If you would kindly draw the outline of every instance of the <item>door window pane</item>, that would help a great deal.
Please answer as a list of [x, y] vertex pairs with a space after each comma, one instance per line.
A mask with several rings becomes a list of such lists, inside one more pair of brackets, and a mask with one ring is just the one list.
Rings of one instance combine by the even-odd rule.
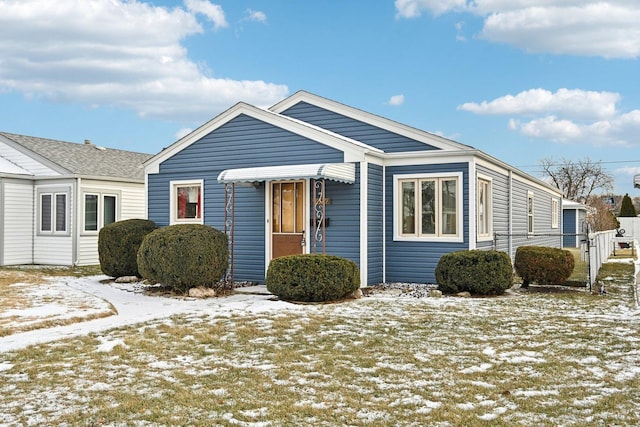
[[280, 233], [281, 229], [281, 214], [280, 191], [280, 184], [275, 182], [272, 186], [272, 232]]
[[304, 228], [304, 213], [303, 209], [304, 205], [304, 185], [301, 181], [295, 184], [296, 188], [295, 207], [296, 216], [295, 225], [295, 232], [299, 233], [303, 232]]
[[291, 233], [295, 231], [295, 224], [294, 226], [295, 219], [294, 215], [295, 211], [295, 202], [294, 183], [282, 183], [281, 186], [282, 215], [281, 222], [282, 220], [282, 232], [287, 233]]

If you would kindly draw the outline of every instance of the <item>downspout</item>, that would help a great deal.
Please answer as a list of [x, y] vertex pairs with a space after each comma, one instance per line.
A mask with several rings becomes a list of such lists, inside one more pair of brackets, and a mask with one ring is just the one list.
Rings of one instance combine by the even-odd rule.
[[76, 205], [71, 216], [73, 221], [74, 227], [76, 231], [72, 236], [72, 266], [77, 266], [79, 262], [78, 255], [78, 243], [80, 236], [80, 223], [79, 219], [80, 205], [80, 199], [79, 195], [81, 184], [81, 177], [78, 177], [75, 183], [74, 196], [74, 203], [69, 205]]
[[368, 243], [369, 239], [368, 232], [368, 162], [362, 161], [359, 166], [360, 172], [360, 195], [359, 200], [360, 210], [360, 229], [359, 233], [360, 259], [360, 273], [361, 287], [366, 287], [368, 283]]
[[386, 284], [386, 209], [387, 205], [386, 198], [386, 167], [384, 164], [382, 167], [382, 246], [382, 282]]

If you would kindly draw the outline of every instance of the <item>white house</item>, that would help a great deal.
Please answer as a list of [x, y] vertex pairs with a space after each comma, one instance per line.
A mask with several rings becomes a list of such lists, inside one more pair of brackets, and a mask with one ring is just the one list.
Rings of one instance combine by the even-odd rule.
[[144, 218], [146, 213], [143, 163], [152, 156], [145, 154], [99, 147], [87, 141], [81, 144], [0, 132], [0, 265], [40, 264], [53, 265], [89, 265], [98, 263], [97, 243], [99, 230], [106, 224], [129, 218]]

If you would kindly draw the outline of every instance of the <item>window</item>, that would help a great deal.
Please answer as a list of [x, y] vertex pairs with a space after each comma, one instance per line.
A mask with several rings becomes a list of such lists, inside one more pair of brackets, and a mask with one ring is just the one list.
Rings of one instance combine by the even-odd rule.
[[445, 176], [423, 175], [415, 177], [403, 176], [396, 176], [394, 215], [396, 219], [396, 238], [417, 238], [425, 240], [433, 238], [457, 238], [461, 236], [462, 219], [460, 210], [462, 205], [461, 198], [460, 183], [461, 177], [459, 173], [453, 176]]
[[527, 210], [528, 216], [528, 233], [533, 235], [534, 231], [534, 195], [532, 192], [528, 192]]
[[40, 192], [39, 202], [40, 216], [40, 227], [39, 232], [45, 234], [54, 234], [67, 233], [67, 193], [62, 193], [52, 192], [50, 193]]
[[90, 232], [97, 231], [104, 226], [117, 221], [117, 196], [108, 194], [96, 193], [84, 193], [84, 232]]
[[478, 237], [490, 237], [492, 232], [492, 220], [491, 216], [492, 208], [491, 181], [480, 177], [477, 184], [477, 233]]
[[559, 226], [559, 200], [557, 199], [552, 199], [552, 223], [551, 227], [554, 228], [558, 228]]
[[202, 211], [202, 203], [203, 183], [201, 179], [200, 181], [179, 181], [171, 183], [171, 201], [172, 223], [202, 223], [203, 212]]

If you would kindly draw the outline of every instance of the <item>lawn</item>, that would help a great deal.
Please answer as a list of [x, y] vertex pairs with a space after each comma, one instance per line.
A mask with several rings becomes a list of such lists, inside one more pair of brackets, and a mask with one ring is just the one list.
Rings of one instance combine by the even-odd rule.
[[592, 295], [584, 289], [559, 287], [516, 290], [504, 296], [489, 298], [390, 298], [381, 294], [337, 304], [293, 305], [289, 309], [253, 314], [183, 315], [0, 355], [0, 425], [98, 425], [343, 426], [387, 426], [640, 425], [640, 313], [634, 308], [632, 294], [632, 265], [612, 263], [603, 266], [599, 276], [607, 285], [607, 295]]

